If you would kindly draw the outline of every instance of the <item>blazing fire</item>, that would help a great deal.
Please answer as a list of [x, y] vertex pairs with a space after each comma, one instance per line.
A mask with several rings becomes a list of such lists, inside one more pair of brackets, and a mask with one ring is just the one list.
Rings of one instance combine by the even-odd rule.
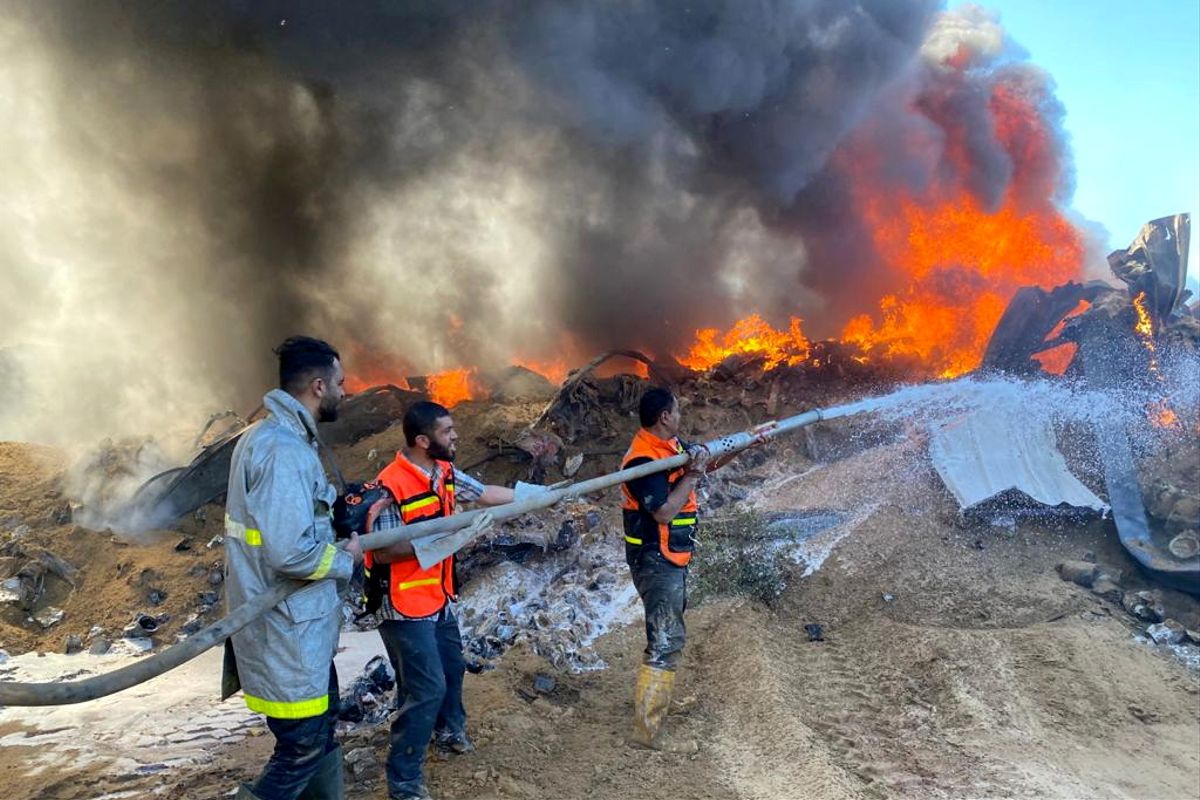
[[902, 293], [884, 295], [879, 304], [878, 320], [866, 314], [853, 318], [843, 329], [843, 338], [866, 352], [890, 357], [915, 355], [933, 375], [952, 377], [977, 368], [989, 338], [1013, 294], [1024, 284], [1049, 288], [1078, 275], [1082, 249], [1076, 230], [1056, 212], [1021, 212], [1011, 202], [992, 215], [983, 211], [975, 200], [966, 195], [955, 202], [930, 208], [910, 200], [902, 201], [899, 214], [884, 213], [879, 203], [868, 204], [876, 247], [891, 269], [906, 277], [909, 283]]
[[431, 399], [435, 402], [449, 408], [465, 400], [472, 399], [478, 396], [478, 392], [474, 385], [476, 381], [476, 370], [472, 368], [461, 368], [431, 375], [427, 377], [427, 389]]
[[743, 354], [765, 357], [764, 368], [769, 369], [782, 364], [796, 365], [808, 359], [809, 343], [801, 330], [801, 319], [792, 317], [788, 331], [776, 330], [757, 314], [753, 314], [737, 322], [722, 335], [716, 328], [707, 328], [696, 331], [696, 340], [686, 355], [678, 359], [681, 364], [695, 370], [703, 370], [713, 367], [731, 355]]
[[[1154, 330], [1153, 319], [1146, 306], [1146, 294], [1143, 290], [1133, 298], [1132, 303], [1136, 316], [1134, 327], [1135, 332], [1149, 353], [1149, 372], [1160, 384], [1164, 380], [1158, 363], [1157, 350], [1154, 339]], [[1150, 403], [1147, 409], [1147, 415], [1151, 423], [1157, 428], [1172, 428], [1180, 424], [1178, 416], [1165, 398]]]
[[1142, 291], [1134, 297], [1132, 302], [1137, 318], [1134, 328], [1143, 341], [1150, 352], [1155, 352], [1155, 347], [1152, 338], [1154, 334], [1153, 321], [1145, 305], [1146, 293]]
[[[908, 280], [904, 292], [885, 294], [878, 302], [877, 315], [861, 314], [851, 319], [842, 330], [842, 342], [858, 346], [861, 361], [868, 357], [917, 359], [933, 376], [952, 377], [978, 367], [986, 344], [1012, 295], [1024, 284], [1051, 287], [1078, 275], [1082, 247], [1075, 229], [1056, 212], [1020, 212], [1012, 203], [989, 215], [968, 195], [955, 202], [929, 208], [909, 199], [900, 203], [900, 214], [884, 213], [882, 202], [867, 203], [877, 249], [891, 268]], [[789, 330], [776, 330], [757, 315], [750, 315], [723, 333], [711, 328], [698, 330], [694, 343], [680, 362], [693, 369], [707, 369], [734, 353], [764, 355], [767, 367], [803, 363], [811, 350], [797, 318], [793, 318]], [[1064, 351], [1045, 358], [1049, 370], [1062, 372], [1073, 353]]]

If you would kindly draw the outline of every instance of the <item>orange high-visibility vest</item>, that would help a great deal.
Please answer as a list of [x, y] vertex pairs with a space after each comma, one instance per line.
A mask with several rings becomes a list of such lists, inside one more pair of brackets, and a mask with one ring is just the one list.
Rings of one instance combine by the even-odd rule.
[[[454, 467], [448, 462], [437, 461], [439, 480], [435, 483], [428, 473], [410, 461], [400, 452], [396, 457], [377, 477], [393, 494], [402, 519], [406, 525], [426, 520], [451, 516], [455, 511]], [[448, 600], [456, 600], [454, 580], [454, 555], [427, 569], [422, 569], [415, 556], [406, 557], [389, 563], [389, 598], [395, 610], [404, 617], [417, 618], [429, 616], [440, 611]]]
[[[682, 508], [669, 523], [663, 524], [654, 519], [653, 515], [643, 510], [629, 491], [626, 483], [621, 485], [626, 549], [656, 545], [663, 556], [670, 562], [678, 566], [686, 566], [690, 561], [695, 545], [694, 535], [698, 524], [698, 508], [695, 491], [690, 492]], [[639, 458], [659, 459], [674, 456], [684, 451], [678, 439], [663, 440], [641, 427], [622, 460], [622, 469], [628, 468], [630, 461]], [[671, 490], [686, 471], [681, 467], [667, 473], [668, 484]]]

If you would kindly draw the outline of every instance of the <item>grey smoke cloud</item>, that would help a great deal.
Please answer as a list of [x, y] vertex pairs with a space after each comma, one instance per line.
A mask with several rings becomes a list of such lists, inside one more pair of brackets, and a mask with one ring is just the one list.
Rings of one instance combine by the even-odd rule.
[[[699, 326], [722, 324], [757, 310], [777, 322], [799, 313], [828, 335], [849, 311], [865, 311], [860, 284], [879, 266], [858, 220], [845, 167], [848, 147], [870, 147], [882, 181], [920, 187], [949, 168], [942, 147], [950, 124], [972, 126], [978, 161], [963, 180], [983, 198], [1021, 173], [988, 130], [981, 98], [998, 67], [1021, 59], [986, 15], [960, 11], [949, 26], [932, 0], [698, 0], [694, 2], [464, 2], [431, 3], [234, 2], [191, 4], [93, 2], [1, 3], [0, 108], [13, 123], [0, 130], [0, 314], [0, 389], [10, 400], [0, 412], [0, 437], [56, 441], [195, 427], [221, 407], [249, 410], [273, 377], [270, 347], [293, 331], [325, 336], [350, 354], [400, 362], [416, 373], [511, 358], [560, 356], [568, 338], [583, 355], [607, 347], [679, 348]], [[979, 68], [969, 75], [943, 76], [935, 52], [975, 42]]]

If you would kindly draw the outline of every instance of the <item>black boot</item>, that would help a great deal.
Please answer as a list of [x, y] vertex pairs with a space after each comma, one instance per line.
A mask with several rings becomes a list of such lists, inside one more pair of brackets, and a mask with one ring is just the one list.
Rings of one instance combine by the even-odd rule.
[[323, 756], [315, 773], [304, 790], [299, 796], [299, 800], [344, 800], [345, 795], [343, 771], [342, 747], [338, 744], [333, 750]]

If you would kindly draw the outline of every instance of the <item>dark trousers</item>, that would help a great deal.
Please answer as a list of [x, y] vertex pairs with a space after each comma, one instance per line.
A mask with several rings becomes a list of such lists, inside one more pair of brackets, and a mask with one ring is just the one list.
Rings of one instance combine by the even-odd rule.
[[455, 615], [447, 608], [438, 620], [406, 621], [383, 621], [378, 628], [398, 679], [397, 698], [399, 713], [391, 727], [389, 756], [386, 769], [389, 790], [392, 794], [413, 793], [422, 785], [422, 770], [428, 746], [435, 730], [460, 733], [465, 731], [466, 716], [462, 698], [462, 691], [465, 668], [460, 632]]
[[654, 547], [642, 547], [638, 552], [628, 554], [627, 561], [630, 567], [632, 580], [644, 606], [647, 643], [643, 663], [652, 667], [665, 670], [675, 670], [685, 643], [684, 613], [687, 605], [686, 584], [688, 569], [671, 563]]
[[337, 674], [332, 662], [330, 666], [329, 709], [322, 715], [298, 719], [279, 719], [268, 717], [267, 724], [276, 741], [273, 753], [253, 788], [255, 795], [263, 800], [294, 800], [300, 796], [315, 773], [323, 756], [335, 749], [334, 729], [337, 718], [339, 700]]

